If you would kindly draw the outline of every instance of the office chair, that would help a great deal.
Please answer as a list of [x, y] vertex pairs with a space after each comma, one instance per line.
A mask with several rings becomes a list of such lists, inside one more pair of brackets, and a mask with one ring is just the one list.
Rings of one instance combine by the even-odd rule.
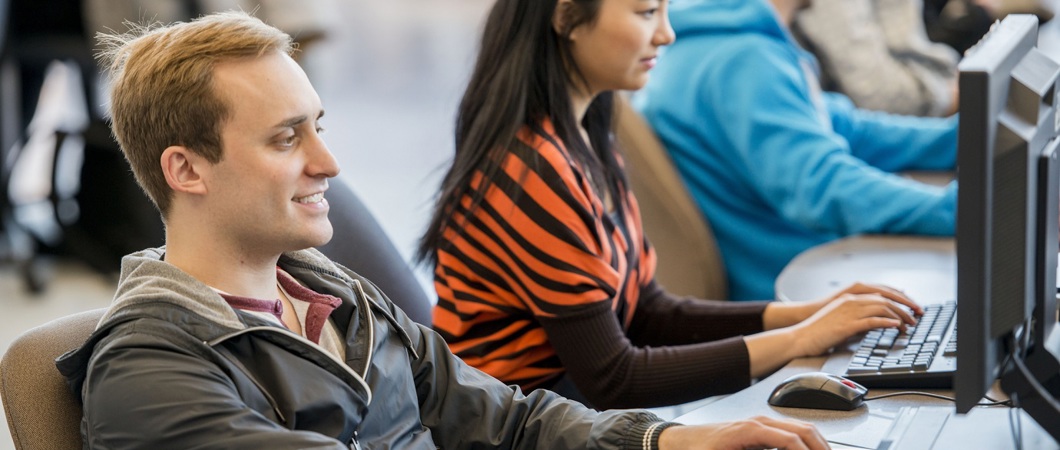
[[334, 178], [329, 182], [329, 189], [326, 194], [330, 207], [329, 215], [334, 231], [333, 240], [318, 249], [328, 257], [370, 280], [414, 321], [425, 326], [431, 326], [433, 304], [408, 265], [367, 207], [342, 179]]
[[[83, 74], [94, 74], [96, 69], [91, 49], [81, 24], [81, 2], [76, 0], [0, 0], [0, 112], [0, 263], [14, 263], [18, 268], [29, 291], [36, 294], [45, 288], [47, 271], [43, 270], [37, 257], [39, 243], [51, 248], [61, 242], [62, 232], [53, 225], [37, 226], [46, 222], [26, 218], [47, 217], [47, 203], [70, 222], [77, 216], [70, 211], [91, 209], [82, 205], [77, 209], [72, 198], [61, 198], [56, 186], [73, 186], [72, 194], [77, 191], [79, 157], [68, 157], [84, 151], [74, 149], [84, 145], [80, 138], [83, 126], [50, 129], [54, 121], [40, 116], [39, 100], [44, 98], [45, 80], [51, 77], [53, 61], [61, 61]], [[28, 206], [22, 198], [17, 198], [16, 176], [27, 173], [20, 164], [26, 161], [26, 146], [31, 140], [35, 141], [33, 154], [42, 155], [52, 152], [51, 159], [66, 169], [46, 174], [31, 169], [32, 176], [42, 181], [52, 175], [47, 190], [52, 194], [39, 203], [34, 197]], [[74, 83], [82, 91], [79, 101], [84, 102], [84, 92], [94, 92], [81, 74]], [[81, 113], [83, 106], [70, 108], [50, 108], [51, 112]], [[26, 214], [16, 214], [16, 208], [26, 212], [27, 206], [34, 211]], [[28, 126], [36, 121], [36, 131], [31, 133]], [[55, 141], [54, 149], [47, 148], [50, 139]], [[50, 94], [55, 97], [55, 86]]]
[[80, 425], [82, 415], [81, 406], [56, 368], [55, 359], [62, 354], [82, 344], [92, 332], [106, 310], [102, 308], [75, 314], [57, 319], [23, 333], [9, 348], [0, 361], [0, 394], [12, 439], [17, 450], [76, 450], [82, 448]]
[[623, 95], [615, 95], [615, 127], [618, 146], [626, 160], [630, 184], [638, 202], [646, 235], [657, 253], [658, 262], [656, 280], [671, 293], [706, 299], [728, 300], [726, 273], [709, 223], [692, 198], [664, 147], [647, 122], [630, 105]]

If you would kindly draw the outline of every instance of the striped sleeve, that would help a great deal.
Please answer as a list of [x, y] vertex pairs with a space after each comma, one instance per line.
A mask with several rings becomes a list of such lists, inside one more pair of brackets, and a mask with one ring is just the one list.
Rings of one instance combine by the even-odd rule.
[[[470, 364], [502, 380], [529, 388], [559, 376], [563, 369], [539, 319], [569, 315], [593, 305], [606, 303], [608, 308], [625, 295], [618, 294], [638, 290], [627, 261], [630, 244], [610, 220], [605, 220], [604, 206], [558, 141], [533, 133], [527, 128], [519, 136], [523, 145], [516, 145], [506, 156], [487, 193], [474, 212], [470, 212], [471, 197], [466, 195], [449, 219], [437, 257], [435, 284], [440, 299], [434, 311], [434, 325], [456, 354]], [[472, 191], [482, 182], [481, 174], [472, 180]]]

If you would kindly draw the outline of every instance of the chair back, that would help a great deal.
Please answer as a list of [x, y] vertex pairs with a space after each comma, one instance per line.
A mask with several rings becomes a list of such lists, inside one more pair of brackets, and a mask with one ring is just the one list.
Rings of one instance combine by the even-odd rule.
[[431, 326], [431, 317], [433, 304], [424, 287], [371, 212], [342, 178], [335, 178], [330, 181], [329, 189], [326, 194], [330, 205], [329, 218], [334, 229], [334, 235], [331, 241], [318, 249], [325, 255], [371, 281], [413, 320], [425, 326]]
[[658, 261], [656, 279], [670, 293], [708, 299], [728, 300], [726, 273], [711, 227], [684, 184], [670, 156], [650, 126], [622, 95], [615, 95], [615, 129], [619, 148], [627, 162], [628, 176], [640, 208], [644, 230], [656, 252]]
[[100, 308], [59, 318], [25, 332], [14, 341], [0, 361], [0, 395], [12, 439], [17, 450], [73, 450], [82, 448], [80, 429], [82, 410], [79, 400], [73, 395], [64, 379], [55, 366], [55, 358], [83, 344], [107, 309]]

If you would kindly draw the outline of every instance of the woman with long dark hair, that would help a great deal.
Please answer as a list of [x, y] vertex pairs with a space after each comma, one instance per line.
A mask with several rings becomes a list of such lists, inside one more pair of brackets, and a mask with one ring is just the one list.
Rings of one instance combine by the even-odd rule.
[[918, 313], [921, 309], [901, 293], [882, 287], [855, 285], [831, 297], [801, 304], [725, 302], [678, 298], [665, 292], [654, 280], [655, 256], [643, 233], [636, 200], [630, 191], [611, 134], [613, 90], [635, 90], [644, 85], [660, 48], [675, 39], [666, 16], [666, 0], [500, 0], [487, 18], [480, 53], [457, 116], [455, 160], [445, 179], [428, 229], [420, 244], [419, 257], [434, 264], [439, 301], [434, 311], [434, 326], [465, 361], [506, 382], [528, 389], [549, 388], [598, 408], [647, 407], [676, 404], [740, 389], [796, 357], [821, 353], [852, 335], [873, 328], [902, 326], [915, 322], [903, 305]]

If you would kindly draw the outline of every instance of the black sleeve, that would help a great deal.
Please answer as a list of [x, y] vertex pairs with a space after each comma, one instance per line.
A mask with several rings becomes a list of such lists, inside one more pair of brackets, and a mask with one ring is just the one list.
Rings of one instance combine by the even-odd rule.
[[577, 313], [554, 318], [539, 318], [571, 380], [594, 407], [601, 409], [674, 405], [714, 395], [734, 392], [750, 384], [749, 357], [744, 339], [737, 336], [717, 341], [658, 347], [637, 347], [627, 338], [608, 302], [601, 302], [587, 307]]
[[654, 280], [642, 288], [638, 304], [627, 334], [634, 345], [643, 346], [682, 345], [713, 341], [743, 335], [749, 335], [763, 331], [762, 313], [769, 302], [737, 302], [705, 300], [688, 297], [677, 297], [665, 292]]

